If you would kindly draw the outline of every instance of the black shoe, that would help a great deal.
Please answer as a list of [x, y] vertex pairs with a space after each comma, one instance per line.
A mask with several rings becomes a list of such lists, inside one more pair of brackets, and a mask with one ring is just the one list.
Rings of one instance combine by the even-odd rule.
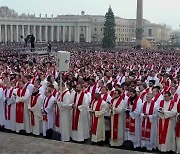
[[97, 143], [99, 146], [103, 146], [105, 144], [103, 143], [105, 142], [101, 141]]

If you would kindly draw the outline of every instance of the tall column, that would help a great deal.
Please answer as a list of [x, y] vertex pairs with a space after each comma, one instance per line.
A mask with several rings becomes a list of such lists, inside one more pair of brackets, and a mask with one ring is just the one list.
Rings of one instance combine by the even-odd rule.
[[7, 25], [5, 25], [5, 43], [7, 43], [7, 34], [8, 36], [7, 29]]
[[27, 31], [28, 34], [26, 35], [31, 35], [30, 30], [30, 25], [27, 25], [28, 31], [27, 29], [28, 33]]
[[77, 42], [77, 26], [74, 26], [74, 42]]
[[39, 40], [42, 41], [42, 26], [40, 24], [39, 29]]
[[1, 28], [1, 24], [0, 26], [0, 42], [2, 42], [2, 37], [1, 34], [2, 36]]
[[10, 25], [10, 31], [11, 37], [10, 35], [11, 39], [11, 42], [13, 42], [13, 25]]
[[68, 37], [69, 40], [67, 41], [71, 42], [71, 26], [69, 26], [69, 39]]
[[53, 34], [54, 30], [54, 26], [52, 26], [51, 29], [51, 41], [54, 41], [54, 32]]
[[63, 26], [63, 42], [65, 42], [65, 26]]
[[36, 40], [36, 25], [34, 25], [33, 28], [33, 34]]
[[141, 41], [143, 38], [143, 0], [137, 0], [137, 11], [136, 26], [136, 45], [137, 49], [140, 49], [141, 47]]
[[60, 34], [59, 27], [58, 25], [57, 28], [57, 42], [59, 42], [60, 38], [59, 32]]
[[80, 36], [79, 38], [80, 33], [79, 35], [79, 29], [80, 27], [79, 26], [75, 26], [75, 42], [79, 43], [80, 41]]
[[91, 42], [91, 37], [92, 39], [91, 34], [92, 36], [91, 29], [91, 25], [89, 25], [88, 28], [88, 42]]
[[89, 42], [89, 28], [90, 27], [86, 26], [86, 42]]
[[19, 42], [19, 28], [17, 24], [16, 27], [16, 41]]
[[25, 37], [24, 34], [24, 25], [22, 25], [22, 33], [23, 39]]
[[45, 41], [48, 42], [48, 26], [45, 26]]

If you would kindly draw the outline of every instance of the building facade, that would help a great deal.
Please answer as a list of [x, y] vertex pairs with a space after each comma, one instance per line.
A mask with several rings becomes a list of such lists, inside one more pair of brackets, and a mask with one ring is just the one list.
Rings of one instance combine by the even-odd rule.
[[[25, 14], [19, 15], [13, 10], [12, 10], [7, 7], [0, 7], [0, 42], [20, 42], [24, 40], [28, 35], [34, 35], [36, 39], [36, 42], [51, 42], [55, 41], [60, 42], [80, 42], [84, 41], [87, 42], [101, 42], [103, 37], [103, 30], [105, 21], [104, 16], [90, 15], [85, 15], [84, 11], [81, 12], [81, 15], [59, 15], [55, 17], [52, 16], [48, 18], [46, 14], [43, 18], [40, 14], [38, 18], [34, 15]], [[116, 42], [129, 42], [135, 39], [136, 29], [136, 19], [124, 19], [119, 17], [115, 17], [116, 25]], [[143, 20], [144, 34], [143, 34], [145, 38], [150, 38], [157, 42], [164, 40], [168, 40], [170, 35], [168, 28], [164, 25], [153, 24], [147, 20]]]
[[178, 30], [174, 30], [171, 35], [171, 41], [172, 39], [173, 37], [174, 39], [174, 43], [179, 43], [180, 45], [180, 29]]

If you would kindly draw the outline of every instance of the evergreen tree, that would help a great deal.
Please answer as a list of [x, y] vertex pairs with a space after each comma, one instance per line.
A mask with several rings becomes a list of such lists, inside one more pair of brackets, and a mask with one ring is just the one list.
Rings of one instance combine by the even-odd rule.
[[105, 16], [104, 32], [103, 43], [103, 48], [111, 48], [115, 47], [115, 39], [116, 41], [115, 32], [115, 19], [113, 11], [112, 10], [110, 6], [108, 10], [108, 11]]

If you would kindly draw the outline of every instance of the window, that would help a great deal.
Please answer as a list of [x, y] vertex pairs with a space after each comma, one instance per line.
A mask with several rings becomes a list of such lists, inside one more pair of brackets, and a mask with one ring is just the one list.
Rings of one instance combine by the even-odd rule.
[[148, 37], [152, 37], [152, 29], [148, 29]]

